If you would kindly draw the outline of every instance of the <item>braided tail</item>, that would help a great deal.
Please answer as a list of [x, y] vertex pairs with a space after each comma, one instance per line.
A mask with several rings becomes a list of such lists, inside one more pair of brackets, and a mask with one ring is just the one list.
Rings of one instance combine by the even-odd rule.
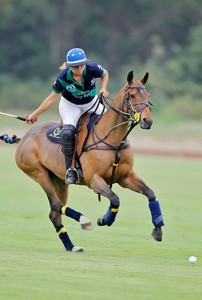
[[6, 134], [0, 136], [0, 140], [2, 140], [6, 143], [12, 144], [17, 143], [19, 143], [20, 139], [21, 138], [19, 138], [15, 135], [14, 135], [11, 137], [10, 137]]

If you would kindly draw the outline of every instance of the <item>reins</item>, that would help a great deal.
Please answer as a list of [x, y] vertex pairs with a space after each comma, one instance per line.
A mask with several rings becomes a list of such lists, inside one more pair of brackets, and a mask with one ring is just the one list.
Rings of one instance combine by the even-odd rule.
[[[125, 90], [125, 92], [123, 100], [123, 106], [125, 105], [128, 110], [130, 110], [130, 113], [122, 110], [114, 106], [106, 100], [111, 98], [107, 97], [103, 97], [103, 94], [99, 95], [99, 98], [102, 103], [106, 103], [108, 107], [114, 111], [119, 115], [122, 115], [125, 120], [126, 118], [126, 121], [125, 121], [114, 126], [113, 126], [103, 138], [100, 138], [97, 133], [95, 127], [98, 122], [102, 116], [104, 112], [95, 120], [92, 127], [93, 143], [85, 147], [82, 148], [84, 152], [92, 150], [119, 150], [121, 144], [121, 150], [122, 149], [126, 149], [122, 145], [125, 144], [128, 135], [135, 126], [139, 124], [141, 115], [143, 111], [147, 106], [151, 109], [152, 104], [149, 102], [147, 102], [131, 103], [130, 98], [133, 95], [129, 95], [128, 90], [136, 88], [141, 89], [145, 89], [145, 87], [143, 86], [127, 86]], [[126, 124], [128, 123], [131, 122], [130, 126], [126, 134], [120, 143], [120, 145], [116, 146], [111, 145], [105, 141], [111, 132], [118, 127]], [[103, 143], [107, 146], [99, 146], [97, 145]], [[142, 105], [136, 109], [133, 107], [136, 106], [138, 105]], [[96, 141], [94, 135], [98, 140]]]

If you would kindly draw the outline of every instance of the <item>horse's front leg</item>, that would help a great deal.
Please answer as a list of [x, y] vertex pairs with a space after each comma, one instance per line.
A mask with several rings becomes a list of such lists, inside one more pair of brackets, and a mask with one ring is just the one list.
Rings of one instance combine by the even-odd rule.
[[162, 231], [161, 227], [164, 226], [164, 223], [162, 214], [159, 201], [156, 198], [155, 194], [152, 189], [151, 189], [145, 184], [143, 180], [138, 177], [135, 173], [136, 172], [132, 172], [129, 176], [121, 180], [119, 183], [122, 187], [127, 188], [133, 191], [140, 193], [144, 195], [148, 198], [150, 213], [151, 211], [152, 222], [155, 227], [152, 232], [152, 237], [157, 241], [162, 241]]
[[113, 192], [112, 191], [104, 180], [104, 179], [99, 176], [95, 174], [93, 177], [93, 179], [91, 181], [90, 188], [94, 190], [97, 193], [103, 196], [108, 198], [110, 202], [110, 205], [106, 213], [97, 220], [97, 224], [100, 226], [106, 226], [104, 225], [110, 226], [113, 224], [116, 218], [119, 208], [120, 204], [119, 197]]

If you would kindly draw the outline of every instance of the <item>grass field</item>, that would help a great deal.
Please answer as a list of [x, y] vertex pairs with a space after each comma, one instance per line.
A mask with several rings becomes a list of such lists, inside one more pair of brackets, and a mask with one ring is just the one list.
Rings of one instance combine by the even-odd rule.
[[[94, 231], [81, 231], [79, 224], [67, 218], [63, 221], [75, 245], [81, 246], [86, 249], [86, 254], [66, 253], [51, 223], [48, 218], [49, 210], [48, 202], [44, 193], [38, 185], [17, 169], [14, 161], [15, 145], [4, 146], [0, 145], [0, 197], [1, 201], [0, 218], [0, 299], [5, 300], [28, 299], [49, 300], [55, 299], [104, 300], [142, 299], [147, 300], [202, 299], [202, 220], [201, 216], [202, 206], [201, 160], [195, 160], [179, 158], [136, 156], [136, 171], [155, 191], [160, 201], [166, 225], [162, 243], [155, 242], [150, 235], [153, 227], [151, 223], [147, 201], [144, 196], [114, 186], [114, 190], [119, 194], [121, 202], [119, 214], [115, 223], [110, 228], [96, 227], [96, 220], [107, 210], [108, 200], [104, 198], [99, 203], [94, 192], [84, 187], [71, 186], [69, 201], [69, 206], [83, 212], [94, 224]], [[190, 255], [195, 255], [198, 259], [197, 264], [192, 265], [187, 262]]]

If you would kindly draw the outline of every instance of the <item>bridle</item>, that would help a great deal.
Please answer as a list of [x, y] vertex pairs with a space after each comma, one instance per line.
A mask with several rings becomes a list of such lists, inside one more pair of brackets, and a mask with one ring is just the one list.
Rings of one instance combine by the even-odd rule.
[[[125, 90], [122, 109], [117, 109], [119, 108], [115, 107], [108, 102], [107, 98], [106, 98], [101, 95], [101, 97], [102, 101], [106, 103], [109, 108], [110, 108], [120, 115], [122, 115], [125, 120], [126, 118], [127, 122], [132, 122], [132, 123], [136, 122], [136, 126], [140, 121], [142, 112], [143, 112], [146, 107], [149, 107], [150, 111], [152, 106], [154, 105], [149, 101], [148, 102], [144, 101], [135, 103], [136, 102], [131, 102], [131, 98], [135, 98], [134, 94], [130, 94], [129, 91], [131, 89], [136, 89], [141, 90], [146, 88], [144, 86], [132, 85], [134, 86], [128, 85], [126, 85]], [[127, 109], [126, 113], [124, 110], [124, 109], [124, 105]]]
[[[147, 101], [137, 102], [138, 103], [131, 102], [131, 98], [134, 99], [135, 97], [135, 95], [134, 94], [130, 94], [129, 91], [131, 89], [135, 89], [140, 90], [141, 95], [142, 94], [142, 90], [146, 88], [144, 86], [132, 85], [134, 86], [127, 85], [125, 89], [124, 100], [123, 98], [123, 103], [130, 112], [130, 119], [131, 121], [131, 117], [133, 121], [135, 118], [136, 123], [140, 121], [140, 117], [145, 108], [148, 107], [151, 111], [151, 106], [153, 106], [153, 105], [150, 101], [146, 102]], [[137, 108], [135, 107], [140, 106]]]
[[[141, 120], [141, 115], [145, 108], [149, 107], [150, 110], [152, 105], [148, 100], [148, 102], [144, 101], [136, 103], [132, 103], [130, 99], [136, 97], [128, 92], [131, 89], [145, 89], [145, 87], [144, 86], [134, 85], [132, 86], [127, 84], [125, 88], [125, 91], [123, 99], [123, 104], [122, 109], [120, 109], [114, 106], [108, 102], [109, 97], [104, 97], [102, 94], [98, 96], [98, 100], [99, 102], [107, 104], [107, 106], [125, 119], [126, 120], [112, 127], [104, 137], [100, 138], [97, 133], [96, 130], [96, 125], [99, 121], [103, 114], [102, 114], [96, 118], [93, 124], [92, 128], [93, 138], [94, 142], [90, 145], [86, 147], [83, 148], [83, 151], [87, 151], [96, 149], [99, 150], [116, 150], [122, 148], [122, 147], [126, 142], [127, 137], [133, 128], [137, 125], [138, 125]], [[122, 139], [120, 145], [114, 146], [111, 145], [106, 142], [106, 140], [110, 133], [116, 128], [124, 125], [128, 123], [129, 127], [126, 134], [125, 135]], [[101, 143], [103, 143], [108, 147], [102, 146], [97, 146]], [[124, 109], [124, 105], [125, 106], [127, 110], [125, 113]], [[96, 137], [98, 141], [95, 141], [94, 137]], [[135, 107], [139, 105], [141, 106], [136, 108]]]

